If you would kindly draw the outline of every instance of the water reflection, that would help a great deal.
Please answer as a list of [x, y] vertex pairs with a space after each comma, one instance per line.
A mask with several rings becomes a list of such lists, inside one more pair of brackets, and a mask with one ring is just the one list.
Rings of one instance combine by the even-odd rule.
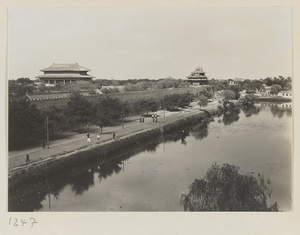
[[224, 110], [222, 122], [226, 125], [229, 125], [239, 120], [240, 109], [239, 108], [234, 106], [233, 104], [229, 103], [228, 105], [224, 106]]
[[261, 108], [265, 109], [266, 110], [270, 110], [273, 115], [273, 117], [276, 117], [281, 118], [285, 116], [283, 115], [288, 115], [286, 116], [291, 117], [292, 115], [292, 103], [281, 103], [277, 104], [271, 103], [261, 103]]
[[256, 106], [253, 104], [247, 104], [242, 107], [242, 111], [243, 111], [246, 117], [251, 117], [253, 115], [258, 115], [260, 111], [260, 108]]
[[208, 125], [211, 120], [212, 119], [209, 119], [205, 120], [201, 123], [191, 128], [191, 133], [193, 137], [194, 135], [195, 139], [199, 140], [203, 139], [207, 137], [209, 132], [208, 131]]
[[106, 179], [111, 176], [125, 170], [124, 161], [128, 160], [131, 157], [141, 152], [150, 151], [154, 151], [159, 143], [159, 139], [147, 146], [136, 149], [133, 151], [122, 154], [124, 155], [112, 156], [108, 156], [104, 159], [101, 157], [95, 159], [80, 166], [71, 167], [62, 173], [48, 176], [46, 169], [44, 177], [34, 182], [29, 182], [27, 184], [9, 192], [9, 206], [8, 211], [37, 211], [43, 209], [42, 201], [47, 200], [49, 201], [49, 210], [51, 209], [50, 196], [52, 196], [56, 199], [60, 199], [60, 193], [68, 184], [71, 188], [73, 195], [82, 197], [89, 189], [95, 185], [94, 179], [94, 175], [98, 173], [99, 182]]

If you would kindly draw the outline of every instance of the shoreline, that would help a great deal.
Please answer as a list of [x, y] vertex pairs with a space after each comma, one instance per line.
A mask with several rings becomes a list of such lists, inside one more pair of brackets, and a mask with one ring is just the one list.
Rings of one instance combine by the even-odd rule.
[[117, 155], [121, 153], [128, 153], [137, 147], [146, 146], [161, 136], [165, 134], [171, 133], [185, 126], [200, 122], [211, 116], [214, 116], [220, 109], [220, 105], [215, 105], [212, 107], [199, 110], [189, 113], [186, 115], [173, 118], [166, 122], [137, 131], [129, 132], [129, 134], [121, 136], [114, 140], [105, 141], [100, 144], [87, 145], [68, 151], [64, 151], [49, 157], [33, 162], [29, 165], [24, 165], [9, 169], [9, 173], [8, 184], [9, 192], [13, 191], [17, 187], [21, 187], [26, 184], [34, 181], [45, 174], [46, 171], [49, 176], [52, 174], [59, 174], [66, 169], [80, 164], [84, 162], [91, 161], [98, 157], [108, 162], [112, 155]]

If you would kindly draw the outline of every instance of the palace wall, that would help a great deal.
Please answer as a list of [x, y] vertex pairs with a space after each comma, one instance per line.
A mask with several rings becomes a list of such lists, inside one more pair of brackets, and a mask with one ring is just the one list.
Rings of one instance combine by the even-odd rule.
[[[107, 95], [113, 98], [117, 98], [121, 100], [122, 101], [134, 101], [142, 98], [146, 99], [153, 98], [158, 99], [162, 99], [165, 95], [174, 94], [182, 94], [188, 92], [195, 95], [200, 92], [204, 89], [206, 89], [207, 88], [199, 87], [192, 87], [188, 88], [182, 88], [166, 90], [154, 90], [133, 92], [119, 93], [114, 93]], [[32, 100], [30, 101], [31, 103], [36, 105], [38, 109], [43, 110], [48, 110], [51, 106], [55, 106], [59, 108], [66, 108], [68, 103], [69, 99], [68, 97], [58, 98], [47, 98], [46, 94], [45, 97], [41, 99], [36, 100]], [[100, 96], [104, 96], [105, 95], [101, 95], [97, 94], [98, 95], [94, 95], [84, 96], [89, 102], [96, 103]]]

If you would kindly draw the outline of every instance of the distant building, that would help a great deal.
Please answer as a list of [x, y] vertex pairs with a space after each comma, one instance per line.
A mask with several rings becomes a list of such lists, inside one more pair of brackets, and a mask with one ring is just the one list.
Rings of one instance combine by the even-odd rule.
[[263, 84], [263, 91], [261, 92], [263, 96], [270, 96], [271, 94], [271, 86], [266, 86], [268, 85]]
[[45, 74], [35, 77], [39, 78], [40, 82], [44, 83], [44, 84], [49, 86], [53, 86], [60, 83], [64, 84], [79, 81], [90, 81], [94, 77], [90, 75], [87, 73], [91, 70], [78, 65], [78, 63], [74, 64], [57, 64], [53, 63], [50, 67], [40, 70], [41, 71]]
[[228, 79], [228, 85], [233, 86], [234, 85], [238, 85], [244, 80], [241, 78], [237, 78], [233, 79]]
[[292, 92], [290, 91], [282, 91], [278, 93], [278, 96], [289, 98], [292, 98]]
[[208, 83], [208, 77], [204, 74], [207, 73], [203, 71], [202, 67], [198, 67], [195, 69], [196, 70], [192, 72], [190, 76], [187, 76], [188, 80], [187, 81], [192, 85], [207, 85]]

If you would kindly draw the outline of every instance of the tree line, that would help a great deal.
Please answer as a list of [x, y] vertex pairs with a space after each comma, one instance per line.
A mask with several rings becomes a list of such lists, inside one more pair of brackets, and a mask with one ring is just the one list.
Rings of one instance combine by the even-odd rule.
[[[197, 96], [201, 96], [204, 94], [194, 95], [188, 92], [183, 94], [169, 94], [160, 99], [154, 97], [150, 98], [141, 98], [131, 102], [127, 101], [123, 101], [117, 98], [113, 98], [108, 95], [103, 95], [99, 97], [98, 101], [94, 104], [88, 100], [78, 92], [72, 92], [66, 108], [60, 108], [52, 105], [48, 110], [39, 110], [36, 106], [20, 96], [10, 97], [9, 104], [9, 148], [10, 150], [30, 145], [39, 140], [40, 142], [46, 139], [46, 119], [48, 116], [48, 129], [51, 140], [56, 134], [68, 131], [79, 131], [83, 126], [90, 125], [98, 125], [101, 129], [106, 126], [109, 126], [121, 121], [121, 118], [132, 115], [143, 115], [147, 116], [150, 112], [154, 112], [160, 109], [165, 109], [170, 111], [174, 111], [189, 105]], [[204, 95], [210, 94], [206, 92]]]

